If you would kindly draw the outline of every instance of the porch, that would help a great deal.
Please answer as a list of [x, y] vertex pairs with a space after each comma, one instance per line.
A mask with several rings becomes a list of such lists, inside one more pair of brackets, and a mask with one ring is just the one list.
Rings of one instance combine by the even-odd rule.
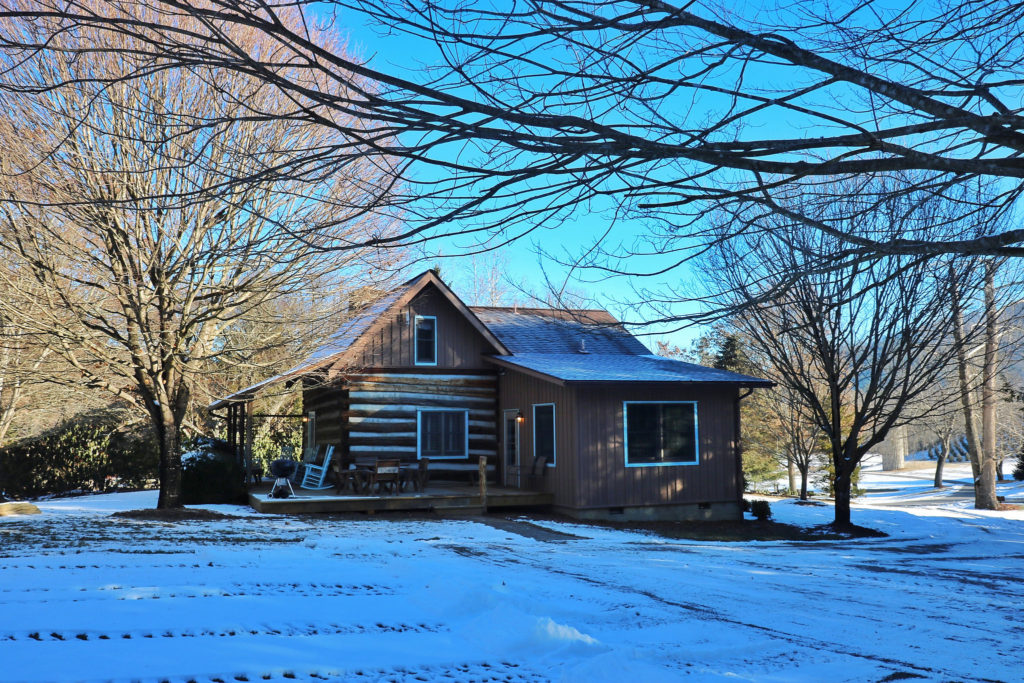
[[260, 513], [283, 514], [400, 511], [477, 512], [485, 509], [522, 508], [535, 508], [549, 506], [553, 503], [553, 494], [526, 490], [488, 486], [482, 497], [480, 486], [459, 482], [430, 482], [423, 491], [401, 491], [389, 494], [367, 494], [337, 493], [332, 489], [313, 491], [295, 488], [296, 496], [285, 498], [269, 498], [272, 480], [249, 488], [249, 504]]

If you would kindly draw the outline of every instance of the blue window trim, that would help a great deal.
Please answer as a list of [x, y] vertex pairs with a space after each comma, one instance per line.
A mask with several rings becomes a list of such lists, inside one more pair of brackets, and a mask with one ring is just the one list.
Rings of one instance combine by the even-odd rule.
[[[623, 401], [624, 463], [626, 468], [681, 466], [695, 466], [700, 464], [699, 430], [697, 401]], [[695, 458], [692, 462], [688, 461], [630, 464], [629, 459], [628, 434], [628, 407], [633, 404], [692, 405], [694, 414], [694, 440]]]
[[543, 403], [541, 404], [532, 404], [532, 409], [533, 423], [532, 428], [533, 444], [532, 442], [534, 460], [537, 458], [537, 429], [536, 408], [550, 406], [552, 409], [552, 457], [551, 461], [546, 463], [547, 467], [555, 468], [557, 457], [557, 443], [556, 412], [555, 403]]
[[445, 412], [462, 413], [464, 416], [464, 451], [463, 455], [455, 456], [429, 456], [431, 460], [446, 460], [465, 459], [469, 457], [469, 411], [464, 409], [436, 408], [419, 408], [417, 411], [417, 441], [416, 445], [417, 453], [417, 460], [422, 459], [422, 423], [421, 414], [427, 412]]
[[[432, 316], [417, 315], [414, 317], [413, 334], [413, 345], [414, 365], [419, 366], [437, 366], [437, 351], [438, 335], [437, 316]], [[430, 362], [420, 361], [418, 357], [419, 344], [418, 339], [419, 321], [429, 319], [434, 321], [434, 338], [433, 361]]]

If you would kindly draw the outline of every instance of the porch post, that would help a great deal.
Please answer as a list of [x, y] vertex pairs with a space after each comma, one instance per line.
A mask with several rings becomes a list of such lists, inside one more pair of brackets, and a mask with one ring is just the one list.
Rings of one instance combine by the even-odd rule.
[[252, 463], [253, 424], [254, 401], [245, 402], [245, 432], [242, 452], [243, 456], [244, 477], [247, 483], [250, 479], [250, 475]]

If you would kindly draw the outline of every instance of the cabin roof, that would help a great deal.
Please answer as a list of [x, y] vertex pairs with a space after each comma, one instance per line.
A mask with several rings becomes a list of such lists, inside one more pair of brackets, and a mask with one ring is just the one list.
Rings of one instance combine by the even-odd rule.
[[554, 382], [659, 382], [726, 383], [743, 386], [771, 386], [767, 380], [655, 356], [615, 318], [606, 311], [598, 309], [564, 310], [516, 307], [467, 307], [433, 271], [426, 271], [388, 293], [342, 324], [326, 343], [314, 351], [301, 363], [283, 373], [233, 393], [210, 404], [209, 409], [216, 410], [231, 403], [251, 400], [255, 394], [269, 386], [284, 381], [294, 380], [338, 363], [378, 326], [385, 324], [387, 311], [407, 304], [428, 285], [433, 284], [491, 345], [498, 355], [486, 357], [496, 363]]
[[425, 271], [389, 292], [369, 305], [354, 317], [344, 322], [325, 344], [316, 349], [299, 364], [280, 374], [235, 392], [228, 396], [215, 401], [208, 406], [208, 410], [216, 410], [234, 402], [250, 400], [255, 394], [269, 386], [281, 382], [296, 379], [339, 362], [374, 328], [386, 323], [385, 314], [393, 308], [405, 305], [430, 284], [435, 285], [440, 292], [494, 348], [499, 354], [512, 353], [448, 287], [433, 271]]
[[510, 356], [494, 356], [489, 358], [492, 362], [560, 383], [571, 382], [660, 382], [714, 384], [727, 384], [745, 386], [772, 386], [771, 381], [746, 375], [648, 354], [643, 355], [588, 353], [527, 353]]
[[593, 309], [565, 311], [552, 309], [489, 307], [470, 307], [480, 320], [517, 356], [524, 353], [573, 354], [580, 352], [581, 342], [586, 351], [595, 354], [650, 354], [649, 350], [606, 311]]

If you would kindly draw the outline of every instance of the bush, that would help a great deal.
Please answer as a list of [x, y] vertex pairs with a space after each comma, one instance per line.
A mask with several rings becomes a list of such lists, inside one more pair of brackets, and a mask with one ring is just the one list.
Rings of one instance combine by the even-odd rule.
[[0, 450], [0, 491], [14, 498], [26, 498], [77, 490], [104, 491], [116, 488], [135, 488], [144, 486], [157, 475], [158, 457], [154, 441], [148, 432], [137, 425], [124, 426], [123, 415], [111, 412], [100, 412], [79, 416], [35, 437], [17, 442]]
[[1016, 462], [1012, 475], [1015, 480], [1020, 481], [1024, 481], [1024, 449], [1017, 453]]
[[243, 468], [224, 441], [200, 437], [192, 443], [182, 457], [182, 504], [245, 503], [247, 494]]
[[751, 502], [751, 512], [756, 519], [763, 521], [771, 518], [772, 514], [769, 502], [764, 500], [755, 500]]

